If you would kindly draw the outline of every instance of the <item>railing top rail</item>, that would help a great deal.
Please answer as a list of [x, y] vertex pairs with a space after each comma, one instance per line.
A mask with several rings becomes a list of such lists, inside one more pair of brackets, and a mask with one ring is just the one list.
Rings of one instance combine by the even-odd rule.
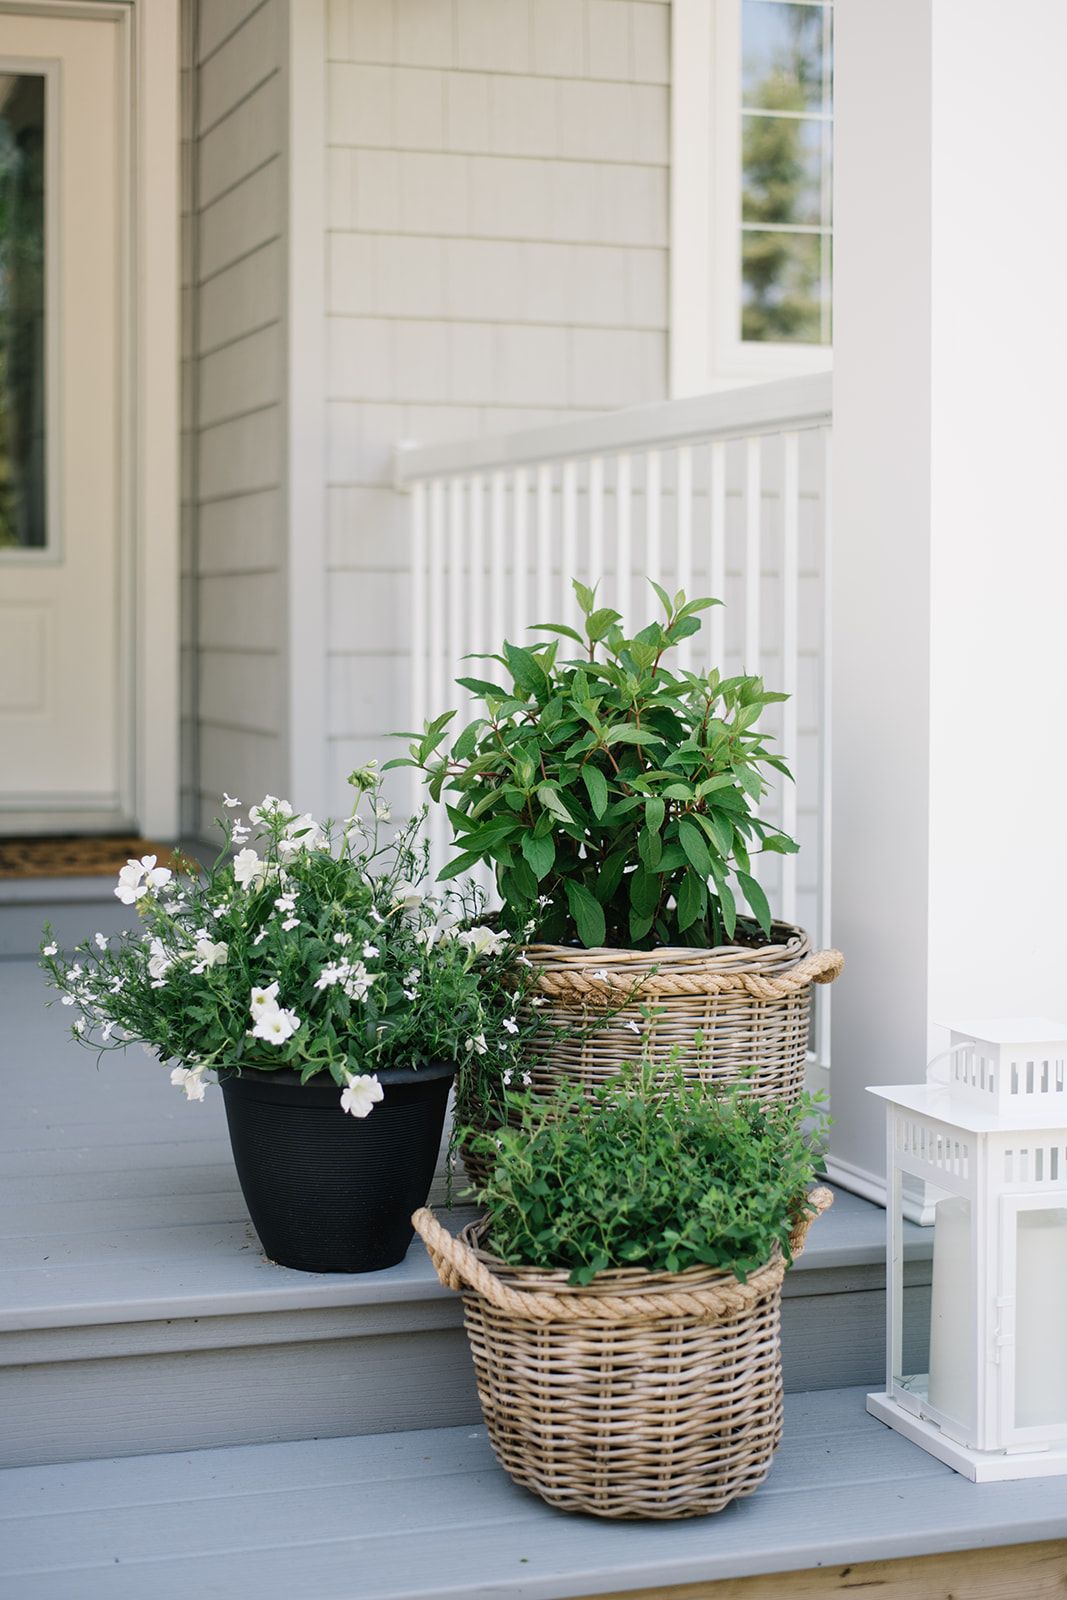
[[433, 446], [401, 445], [396, 450], [395, 475], [398, 487], [409, 487], [419, 481], [489, 472], [550, 461], [564, 461], [713, 439], [727, 439], [815, 426], [830, 420], [832, 412], [832, 373], [824, 372], [589, 416], [578, 416], [560, 424], [487, 438]]

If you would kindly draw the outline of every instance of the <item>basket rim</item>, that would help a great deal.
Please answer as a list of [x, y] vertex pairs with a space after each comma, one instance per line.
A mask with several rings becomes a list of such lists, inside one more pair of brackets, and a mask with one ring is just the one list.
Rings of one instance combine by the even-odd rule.
[[[676, 1273], [640, 1267], [610, 1268], [600, 1271], [588, 1286], [569, 1283], [569, 1270], [507, 1264], [485, 1248], [483, 1242], [490, 1226], [490, 1218], [482, 1217], [468, 1223], [458, 1235], [479, 1261], [500, 1280], [519, 1292], [537, 1293], [544, 1291], [567, 1297], [593, 1299], [607, 1296], [644, 1295], [694, 1290], [721, 1285], [736, 1285], [742, 1282], [732, 1271], [699, 1264]], [[780, 1246], [776, 1243], [771, 1256], [748, 1273], [748, 1282], [769, 1268], [775, 1268], [784, 1260]]]
[[619, 947], [584, 947], [536, 942], [523, 944], [518, 952], [537, 967], [549, 971], [582, 971], [588, 968], [624, 969], [631, 975], [638, 971], [763, 969], [768, 966], [778, 967], [798, 961], [811, 949], [810, 936], [799, 926], [775, 919], [771, 932], [786, 936], [760, 947], [731, 944], [709, 947], [663, 946], [645, 952]]

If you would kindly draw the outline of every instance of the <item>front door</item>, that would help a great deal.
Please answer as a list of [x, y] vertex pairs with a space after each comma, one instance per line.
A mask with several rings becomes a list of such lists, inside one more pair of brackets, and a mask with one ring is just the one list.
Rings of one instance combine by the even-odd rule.
[[127, 117], [123, 30], [113, 16], [7, 12], [0, 2], [0, 833], [102, 831], [131, 823], [131, 723], [132, 687], [125, 619], [132, 615], [128, 597], [127, 499], [121, 449], [127, 373]]

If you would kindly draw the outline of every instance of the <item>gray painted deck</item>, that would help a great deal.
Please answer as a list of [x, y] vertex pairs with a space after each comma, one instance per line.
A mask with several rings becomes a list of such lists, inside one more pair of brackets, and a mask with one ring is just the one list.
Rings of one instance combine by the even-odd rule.
[[[478, 1409], [458, 1299], [442, 1290], [418, 1241], [401, 1267], [357, 1277], [296, 1274], [263, 1258], [235, 1179], [219, 1092], [190, 1105], [140, 1049], [97, 1059], [70, 1039], [65, 1009], [46, 1010], [42, 977], [30, 961], [0, 961], [0, 1010], [5, 1022], [0, 1073], [0, 1368], [0, 1466], [83, 1458], [455, 1425], [477, 1421]], [[787, 1388], [805, 1390], [879, 1381], [884, 1308], [883, 1213], [844, 1193], [812, 1232], [810, 1248], [787, 1281], [783, 1323]], [[927, 1239], [915, 1230], [913, 1307], [919, 1316], [928, 1279]]]
[[236, 1600], [487, 1600], [539, 1600], [1067, 1537], [1067, 1486], [1062, 1479], [975, 1487], [864, 1413], [862, 1389], [789, 1397], [784, 1442], [765, 1488], [716, 1517], [669, 1524], [618, 1524], [554, 1512], [514, 1485], [494, 1465], [482, 1427], [228, 1449], [0, 1472], [0, 1598], [15, 1600], [185, 1600], [192, 1594]]

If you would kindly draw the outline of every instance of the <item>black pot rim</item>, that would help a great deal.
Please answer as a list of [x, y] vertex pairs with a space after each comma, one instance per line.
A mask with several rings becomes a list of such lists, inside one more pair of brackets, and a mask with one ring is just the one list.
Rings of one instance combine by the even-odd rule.
[[[286, 1087], [296, 1086], [312, 1090], [334, 1089], [338, 1088], [328, 1071], [317, 1072], [306, 1084], [301, 1084], [300, 1073], [285, 1068], [272, 1071], [255, 1068], [222, 1067], [217, 1070], [219, 1083], [224, 1086], [244, 1079], [260, 1084], [271, 1083]], [[361, 1074], [365, 1076], [376, 1076], [383, 1085], [436, 1081], [446, 1077], [454, 1077], [459, 1069], [456, 1062], [435, 1061], [416, 1067], [383, 1067], [374, 1074]]]

